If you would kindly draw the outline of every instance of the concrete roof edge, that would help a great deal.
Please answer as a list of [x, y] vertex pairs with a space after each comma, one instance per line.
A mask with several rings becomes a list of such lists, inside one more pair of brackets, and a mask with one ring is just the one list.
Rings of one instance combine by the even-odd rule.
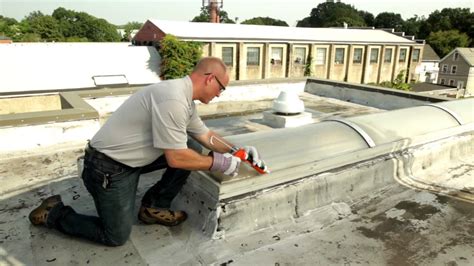
[[304, 82], [309, 78], [307, 77], [303, 77], [299, 78], [271, 78], [267, 79], [251, 80], [236, 80], [230, 81], [229, 85], [232, 86], [250, 85], [255, 84], [260, 84], [258, 85], [267, 84], [288, 83], [293, 83]]
[[54, 110], [34, 112], [19, 113], [13, 114], [0, 115], [0, 127], [9, 127], [42, 124], [56, 122], [61, 122], [74, 120], [99, 119], [99, 113], [91, 106], [81, 98], [78, 94], [71, 92], [64, 93], [60, 92], [59, 94], [61, 102], [61, 110]]
[[404, 91], [393, 89], [386, 88], [364, 84], [358, 84], [350, 83], [339, 81], [333, 81], [324, 79], [312, 78], [308, 78], [307, 81], [309, 83], [319, 83], [331, 85], [339, 87], [345, 87], [353, 89], [368, 91], [373, 92], [380, 92], [386, 94], [396, 95], [399, 96], [427, 101], [434, 102], [443, 102], [447, 100], [445, 97], [441, 97], [428, 95], [421, 95], [417, 93]]

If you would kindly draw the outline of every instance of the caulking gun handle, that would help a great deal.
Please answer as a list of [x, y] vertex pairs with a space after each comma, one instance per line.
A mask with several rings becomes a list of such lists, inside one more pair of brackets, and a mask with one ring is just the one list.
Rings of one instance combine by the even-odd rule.
[[233, 153], [233, 155], [239, 158], [244, 161], [247, 161], [248, 159], [248, 155], [244, 149], [239, 149]]

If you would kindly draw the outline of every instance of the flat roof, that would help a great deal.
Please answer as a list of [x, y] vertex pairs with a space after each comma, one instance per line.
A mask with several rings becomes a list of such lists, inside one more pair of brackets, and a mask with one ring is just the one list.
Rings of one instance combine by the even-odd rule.
[[88, 88], [93, 88], [108, 85], [104, 83], [127, 85], [139, 85], [155, 83], [160, 81], [159, 74], [160, 56], [154, 47], [138, 46], [133, 46], [129, 43], [12, 43], [10, 44], [0, 45], [0, 56], [1, 60], [0, 69], [2, 76], [0, 83], [0, 93], [49, 91]]
[[[280, 190], [290, 190], [284, 202], [272, 209], [275, 215], [286, 215], [289, 219], [253, 231], [210, 239], [202, 235], [202, 230], [192, 226], [192, 219], [206, 219], [191, 213], [188, 221], [176, 227], [166, 227], [158, 225], [144, 225], [135, 219], [130, 238], [124, 246], [112, 248], [64, 235], [54, 230], [32, 226], [27, 217], [29, 212], [45, 198], [53, 194], [61, 194], [65, 204], [86, 215], [96, 215], [93, 200], [76, 173], [75, 159], [80, 155], [82, 146], [76, 144], [67, 146], [37, 147], [16, 155], [0, 158], [0, 252], [0, 264], [17, 265], [67, 265], [71, 264], [112, 265], [175, 265], [179, 264], [222, 265], [292, 265], [369, 264], [423, 264], [442, 265], [453, 261], [462, 264], [474, 260], [472, 249], [474, 238], [472, 231], [474, 205], [429, 192], [415, 190], [401, 185], [391, 178], [390, 172], [409, 170], [409, 165], [398, 169], [387, 167], [374, 172], [369, 170], [372, 164], [380, 162], [389, 166], [394, 157], [378, 158], [342, 169], [334, 169], [317, 176], [319, 183], [291, 183], [263, 191], [260, 196]], [[354, 103], [318, 96], [306, 92], [299, 95], [313, 119], [343, 118], [367, 114], [390, 113], [382, 110]], [[205, 123], [212, 129], [226, 136], [244, 133], [275, 130], [263, 124], [261, 112], [245, 113], [257, 102], [249, 101], [246, 106], [241, 102], [233, 103], [243, 109], [243, 114], [215, 117], [207, 116]], [[434, 177], [451, 176], [454, 181], [469, 178], [472, 171], [472, 156], [462, 157], [462, 165], [456, 167], [448, 163], [469, 145], [464, 145], [450, 152], [439, 150], [438, 142], [420, 151], [431, 156], [423, 168], [423, 172], [432, 171]], [[141, 176], [137, 191], [135, 211], [139, 208], [141, 198], [147, 189], [158, 180], [162, 172], [155, 172]], [[262, 207], [277, 202], [275, 198], [269, 197], [261, 204], [240, 206], [245, 210], [254, 210], [256, 219], [249, 219], [248, 227], [253, 228], [263, 213], [270, 213]], [[238, 223], [250, 216], [235, 212], [230, 203], [223, 210], [230, 221]], [[22, 139], [28, 131], [32, 136], [41, 132], [38, 128], [27, 130], [19, 127], [17, 136]], [[90, 98], [106, 106], [112, 105], [113, 97]], [[307, 212], [303, 212], [305, 205], [319, 203], [323, 201], [331, 202]], [[257, 100], [266, 109], [270, 108], [272, 99], [262, 97]], [[287, 208], [287, 201], [298, 203], [291, 213], [280, 210]], [[447, 154], [445, 164], [436, 163], [434, 153], [441, 156]], [[360, 189], [367, 189], [360, 197], [351, 197], [350, 192]], [[218, 101], [216, 107], [233, 107], [232, 102]], [[413, 121], [413, 117], [420, 114], [413, 112], [401, 118]], [[380, 121], [388, 125], [396, 121], [387, 117]], [[411, 162], [416, 162], [417, 157], [410, 158], [408, 153], [401, 153]], [[263, 88], [250, 84], [251, 89], [262, 92]], [[241, 88], [230, 87], [228, 93], [238, 92]], [[373, 186], [386, 183], [383, 189], [372, 189]], [[286, 150], [293, 158], [301, 155]], [[282, 148], [281, 143], [274, 143], [275, 149]], [[328, 138], [322, 136], [320, 142], [329, 142]], [[375, 126], [374, 130], [383, 131], [381, 126]], [[192, 175], [187, 183], [197, 180]], [[197, 205], [206, 204], [195, 198]], [[222, 109], [216, 108], [216, 113], [222, 113]], [[65, 132], [75, 130], [70, 126]], [[313, 167], [318, 167], [321, 162], [316, 162]], [[345, 200], [333, 200], [340, 196]], [[356, 154], [347, 154], [357, 159]], [[313, 188], [319, 193], [310, 193]], [[340, 172], [340, 178], [333, 178]], [[454, 143], [453, 138], [446, 143]], [[315, 132], [315, 138], [321, 137]], [[250, 97], [250, 92], [243, 94]]]

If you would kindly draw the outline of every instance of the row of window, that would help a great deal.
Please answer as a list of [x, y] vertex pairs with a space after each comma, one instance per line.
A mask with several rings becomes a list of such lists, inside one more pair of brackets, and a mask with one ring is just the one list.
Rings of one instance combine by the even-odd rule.
[[[247, 66], [256, 66], [260, 65], [260, 47], [247, 47]], [[306, 64], [307, 52], [305, 47], [295, 47], [293, 56], [294, 63], [303, 65]], [[281, 65], [283, 56], [283, 47], [271, 47], [271, 65]], [[222, 58], [225, 64], [229, 66], [233, 66], [234, 60], [234, 54], [233, 47], [222, 47]], [[316, 50], [315, 65], [326, 65], [327, 48], [317, 48]], [[345, 52], [346, 48], [336, 48], [334, 62], [336, 64], [344, 64]], [[354, 48], [353, 60], [351, 61], [355, 64], [362, 64], [363, 48]], [[370, 63], [378, 63], [379, 59], [379, 48], [370, 48]], [[392, 59], [393, 48], [386, 48], [384, 55], [384, 63], [391, 63]], [[404, 48], [400, 49], [399, 58], [400, 63], [406, 62], [407, 52], [408, 49]], [[412, 62], [419, 62], [420, 49], [414, 49], [412, 57]]]
[[[452, 79], [449, 80], [449, 87], [450, 86], [454, 86], [456, 81]], [[440, 84], [442, 85], [448, 85], [448, 84], [446, 84], [446, 80], [443, 78], [440, 79]], [[464, 82], [462, 81], [458, 81], [458, 87], [463, 88], [464, 84]]]
[[[442, 68], [441, 72], [444, 73], [448, 73], [449, 66], [446, 64], [445, 63], [442, 67]], [[452, 74], [456, 74], [457, 70], [457, 65], [453, 65], [452, 64], [450, 73]]]
[[[316, 65], [324, 65], [326, 60], [326, 48], [317, 48], [316, 53]], [[344, 64], [345, 52], [345, 48], [335, 48], [335, 64]], [[354, 48], [352, 63], [357, 64], [361, 64], [363, 55], [363, 48]], [[379, 63], [379, 54], [380, 48], [370, 48], [370, 56], [369, 63]], [[386, 63], [391, 63], [393, 54], [393, 48], [386, 48], [385, 50], [383, 62]], [[405, 49], [400, 49], [399, 58], [400, 63], [406, 62], [407, 54], [408, 49], [404, 48]], [[420, 54], [420, 49], [414, 49], [412, 57], [412, 62], [418, 62]]]

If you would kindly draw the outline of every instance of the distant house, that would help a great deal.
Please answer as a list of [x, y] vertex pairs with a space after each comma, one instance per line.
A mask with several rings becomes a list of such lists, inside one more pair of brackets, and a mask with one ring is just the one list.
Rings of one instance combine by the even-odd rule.
[[440, 60], [440, 70], [438, 80], [438, 84], [445, 85], [452, 87], [456, 87], [460, 89], [466, 89], [467, 94], [474, 94], [474, 48], [457, 48], [450, 52], [450, 53]]
[[228, 68], [231, 80], [242, 80], [303, 77], [306, 69], [310, 69], [312, 77], [365, 84], [370, 83], [379, 83], [383, 81], [393, 81], [401, 71], [406, 71], [406, 77], [412, 79], [415, 74], [415, 68], [420, 64], [423, 44], [418, 42], [383, 30], [371, 29], [329, 28], [309, 28], [232, 24], [183, 22], [179, 21], [147, 20], [132, 40], [132, 44], [137, 45], [158, 46], [162, 38], [169, 33], [184, 41], [197, 41], [203, 43], [203, 56], [215, 56], [223, 59]]
[[429, 44], [424, 44], [423, 52], [421, 60], [421, 64], [417, 67], [415, 72], [418, 78], [417, 81], [421, 82], [432, 83], [437, 83], [439, 68], [439, 64], [440, 58]]

